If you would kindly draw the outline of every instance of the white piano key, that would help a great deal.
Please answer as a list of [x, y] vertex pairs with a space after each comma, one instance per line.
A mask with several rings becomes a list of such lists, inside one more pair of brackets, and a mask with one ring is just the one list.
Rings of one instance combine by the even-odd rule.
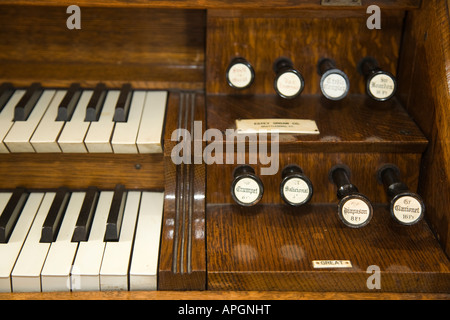
[[40, 243], [41, 232], [42, 226], [53, 202], [56, 193], [52, 192], [45, 194], [27, 237], [15, 265], [11, 275], [13, 292], [41, 292], [41, 282], [40, 275], [51, 243]]
[[14, 123], [14, 109], [17, 104], [25, 93], [25, 90], [16, 90], [8, 102], [3, 109], [0, 114], [0, 153], [10, 153], [3, 141], [10, 129]]
[[103, 258], [100, 274], [100, 283], [102, 291], [113, 290], [128, 290], [128, 273], [131, 254], [138, 211], [140, 202], [141, 192], [128, 192], [122, 226], [120, 233], [120, 237], [118, 242], [107, 242]]
[[93, 90], [85, 90], [82, 94], [70, 121], [66, 122], [64, 127], [58, 139], [58, 143], [61, 149], [65, 153], [87, 153], [87, 150], [84, 144], [84, 139], [90, 126], [90, 122], [85, 122], [84, 120], [85, 118], [86, 108], [93, 94]]
[[167, 91], [149, 91], [147, 93], [139, 129], [137, 140], [137, 144], [139, 153], [163, 153], [161, 142], [163, 133], [164, 122], [167, 100]]
[[120, 90], [110, 90], [107, 94], [100, 116], [99, 121], [93, 121], [91, 124], [87, 134], [84, 141], [89, 153], [112, 153], [111, 141], [111, 137], [113, 132], [115, 123], [113, 120], [114, 113], [116, 104], [120, 94]]
[[73, 231], [85, 197], [86, 192], [74, 192], [72, 194], [59, 232], [56, 241], [52, 243], [43, 268], [41, 273], [42, 289], [43, 292], [56, 291], [70, 291], [70, 274], [73, 261], [74, 261], [78, 246], [78, 242], [71, 242]]
[[146, 95], [146, 91], [135, 91], [133, 95], [128, 116], [127, 122], [116, 122], [112, 141], [112, 145], [114, 153], [123, 153], [127, 154], [134, 153], [138, 153], [138, 151], [136, 143], [144, 104]]
[[131, 263], [130, 274], [130, 290], [157, 290], [157, 285], [158, 259], [162, 218], [163, 212], [164, 193], [154, 192], [143, 192], [142, 195], [137, 225], [134, 246]]
[[60, 133], [64, 125], [64, 121], [55, 121], [58, 113], [58, 108], [60, 104], [67, 92], [67, 90], [58, 90], [55, 95], [47, 110], [41, 120], [39, 124], [30, 141], [34, 148], [36, 152], [41, 153], [61, 153], [57, 140]]
[[11, 274], [20, 252], [36, 214], [37, 213], [45, 193], [31, 193], [29, 196], [25, 205], [15, 226], [8, 243], [0, 244], [0, 292], [12, 292], [11, 283]]
[[4, 140], [4, 142], [7, 146], [11, 153], [30, 152], [35, 152], [30, 140], [39, 123], [47, 108], [51, 102], [55, 94], [55, 90], [44, 90], [40, 98], [34, 107], [31, 113], [26, 121], [17, 121], [15, 122]]
[[103, 241], [106, 228], [106, 223], [112, 201], [113, 195], [113, 191], [105, 191], [100, 193], [100, 194], [89, 238], [87, 242], [80, 242], [71, 273], [71, 285], [72, 291], [100, 291], [100, 270], [105, 246], [105, 242]]

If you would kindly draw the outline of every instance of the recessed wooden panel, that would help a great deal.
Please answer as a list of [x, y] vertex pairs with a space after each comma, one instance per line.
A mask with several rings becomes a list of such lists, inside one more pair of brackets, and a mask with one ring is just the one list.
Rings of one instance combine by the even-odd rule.
[[122, 184], [128, 189], [141, 189], [164, 190], [164, 175], [163, 154], [148, 155], [90, 154], [32, 154], [6, 154], [0, 156], [0, 189], [10, 189], [19, 186], [34, 189], [40, 189], [57, 188], [63, 186], [73, 189], [86, 188], [90, 186], [95, 186], [101, 189], [108, 189], [113, 190], [116, 184]]
[[[274, 94], [273, 84], [275, 76], [272, 65], [278, 57], [289, 57], [295, 66], [303, 75], [305, 82], [304, 94], [320, 94], [319, 84], [320, 78], [317, 71], [317, 64], [320, 58], [330, 58], [336, 60], [336, 66], [348, 75], [350, 82], [350, 93], [365, 93], [364, 80], [356, 68], [359, 61], [366, 56], [371, 56], [377, 59], [381, 67], [395, 75], [400, 44], [404, 11], [382, 11], [382, 30], [371, 30], [366, 27], [367, 14], [349, 12], [346, 17], [340, 10], [337, 14], [330, 12], [326, 14], [310, 11], [300, 11], [293, 13], [286, 13], [284, 17], [278, 13], [270, 17], [266, 11], [262, 11], [258, 17], [258, 10], [247, 13], [245, 11], [231, 12], [228, 17], [223, 11], [209, 10], [208, 17], [206, 73], [207, 81], [206, 86], [208, 93], [243, 94]], [[230, 87], [226, 80], [226, 70], [231, 60], [238, 55], [248, 60], [255, 70], [255, 80], [249, 89], [237, 90]]]
[[223, 133], [227, 129], [236, 129], [235, 123], [236, 119], [265, 119], [269, 118], [284, 119], [307, 119], [316, 121], [320, 134], [280, 134], [280, 151], [301, 152], [395, 152], [423, 152], [427, 146], [427, 141], [421, 131], [399, 103], [395, 99], [382, 103], [373, 101], [363, 95], [352, 95], [338, 102], [331, 102], [317, 95], [305, 95], [296, 100], [287, 100], [274, 96], [253, 95], [245, 96], [207, 96], [207, 109], [208, 129], [220, 129]]
[[[284, 153], [279, 156], [277, 167], [273, 158], [271, 164], [250, 164], [261, 179], [264, 186], [264, 194], [260, 202], [265, 205], [278, 204], [284, 204], [280, 194], [280, 184], [282, 180], [282, 171], [285, 166], [295, 164], [302, 168], [305, 175], [311, 180], [314, 191], [310, 203], [339, 203], [336, 194], [337, 188], [329, 179], [329, 170], [335, 165], [346, 164], [351, 170], [351, 182], [374, 203], [389, 203], [383, 185], [378, 183], [376, 175], [377, 171], [382, 165], [390, 163], [394, 164], [400, 168], [402, 180], [413, 192], [417, 191], [421, 154], [361, 153]], [[235, 158], [235, 164], [211, 165], [207, 167], [207, 200], [208, 204], [234, 204], [231, 194], [231, 185], [233, 178], [233, 170], [239, 165]], [[261, 175], [261, 167], [270, 172], [274, 169], [274, 175]], [[246, 163], [250, 161], [247, 156]], [[220, 181], [222, 183], [214, 183]]]
[[205, 11], [138, 8], [123, 8], [119, 9], [83, 7], [81, 11], [81, 30], [69, 30], [65, 24], [69, 16], [66, 12], [66, 6], [52, 7], [0, 6], [0, 81], [9, 81], [21, 86], [36, 80], [46, 86], [67, 86], [72, 82], [80, 82], [85, 85], [93, 85], [99, 81], [104, 81], [109, 85], [119, 86], [124, 82], [131, 82], [135, 88], [183, 88], [196, 89], [203, 88], [205, 17]]
[[[212, 290], [287, 290], [310, 291], [347, 291], [371, 292], [366, 283], [374, 271], [367, 273], [369, 266], [376, 266], [380, 272], [380, 289], [376, 292], [437, 292], [448, 293], [450, 289], [450, 263], [424, 220], [413, 226], [402, 226], [394, 223], [386, 206], [375, 206], [373, 219], [366, 227], [355, 229], [347, 227], [337, 217], [337, 207], [333, 205], [312, 205], [301, 208], [293, 208], [275, 205], [269, 206], [239, 207], [235, 205], [207, 205], [208, 229], [208, 288]], [[312, 260], [349, 260], [352, 267], [340, 269], [335, 268], [321, 269], [313, 268]]]

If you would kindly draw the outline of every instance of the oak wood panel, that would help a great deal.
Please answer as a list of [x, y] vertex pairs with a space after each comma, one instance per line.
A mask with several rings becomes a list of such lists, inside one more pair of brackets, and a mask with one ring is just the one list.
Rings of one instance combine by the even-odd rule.
[[406, 22], [404, 41], [399, 69], [399, 97], [403, 102], [408, 111], [423, 131], [430, 143], [429, 147], [424, 154], [420, 179], [420, 191], [428, 207], [427, 218], [446, 252], [450, 256], [450, 192], [450, 108], [450, 18], [448, 1], [423, 1], [423, 7], [420, 11], [408, 14]]
[[180, 291], [112, 291], [98, 292], [80, 292], [14, 293], [0, 293], [0, 300], [184, 300], [289, 300], [446, 300], [450, 299], [450, 294], [428, 293], [399, 293], [373, 292], [369, 293], [365, 292], [356, 293], [346, 292], [309, 292], [287, 291], [190, 291], [186, 292]]
[[[314, 192], [309, 203], [339, 203], [336, 194], [337, 188], [329, 179], [329, 170], [336, 164], [346, 164], [351, 170], [350, 180], [361, 192], [369, 198], [372, 203], [389, 203], [384, 186], [377, 181], [376, 173], [381, 166], [388, 163], [394, 164], [400, 168], [401, 178], [411, 191], [415, 192], [417, 187], [421, 157], [419, 153], [415, 154], [401, 153], [394, 154], [386, 153], [282, 153], [279, 157], [279, 166], [273, 175], [261, 175], [261, 168], [267, 169], [271, 166], [275, 169], [274, 160], [270, 164], [250, 164], [254, 169], [264, 185], [264, 193], [260, 203], [264, 205], [280, 204], [286, 206], [280, 195], [280, 184], [282, 180], [282, 171], [285, 166], [295, 164], [301, 167], [305, 175], [311, 180]], [[233, 178], [233, 171], [239, 164], [216, 164], [207, 166], [208, 173], [207, 178], [207, 204], [234, 204], [231, 194], [231, 185]], [[248, 157], [245, 163], [249, 163]]]
[[[119, 7], [129, 6], [138, 7], [153, 7], [160, 8], [175, 7], [200, 9], [213, 8], [259, 8], [263, 7], [280, 8], [323, 8], [318, 0], [272, 0], [263, 2], [256, 0], [230, 0], [226, 1], [220, 0], [159, 0], [155, 1], [141, 0], [113, 0], [109, 1], [103, 0], [75, 0], [70, 3], [81, 6], [96, 6]], [[373, 4], [379, 6], [384, 9], [415, 9], [420, 6], [421, 0], [366, 0], [363, 5], [368, 6]], [[66, 2], [59, 0], [2, 0], [3, 3], [11, 4], [11, 3], [23, 5], [46, 5], [50, 6], [61, 5], [67, 5]], [[325, 8], [329, 10], [330, 6]], [[360, 9], [360, 6], [355, 7]]]
[[424, 152], [427, 141], [420, 130], [401, 105], [396, 99], [385, 102], [375, 102], [363, 95], [352, 95], [338, 102], [331, 102], [317, 95], [303, 95], [297, 100], [287, 100], [271, 95], [228, 96], [216, 95], [207, 96], [207, 110], [208, 128], [220, 129], [223, 133], [227, 129], [235, 129], [235, 119], [265, 119], [269, 118], [288, 119], [306, 119], [315, 120], [320, 133], [319, 135], [294, 134], [280, 134], [280, 151], [303, 152], [408, 152]]
[[164, 190], [164, 167], [162, 154], [131, 155], [113, 154], [6, 154], [0, 156], [0, 189], [10, 189], [19, 186], [34, 189], [51, 189], [63, 186], [73, 189], [95, 186], [99, 188], [113, 190], [116, 184], [123, 184], [128, 189], [141, 189]]
[[89, 85], [101, 81], [119, 85], [126, 81], [131, 82], [135, 87], [152, 88], [181, 88], [196, 89], [203, 88], [205, 25], [206, 21], [205, 12], [200, 10], [172, 10], [144, 8], [82, 8], [81, 30], [69, 30], [66, 26], [67, 13], [64, 7], [51, 7], [1, 6], [0, 15], [0, 81], [9, 81], [21, 86], [35, 80], [47, 85], [65, 86], [74, 80]]
[[[374, 217], [366, 227], [358, 229], [349, 228], [342, 224], [337, 215], [337, 207], [333, 205], [317, 205], [299, 209], [282, 206], [261, 206], [247, 207], [216, 205], [207, 205], [208, 229], [208, 288], [212, 290], [287, 290], [310, 291], [355, 291], [366, 292], [370, 291], [366, 284], [369, 276], [366, 272], [369, 266], [376, 265], [380, 270], [381, 292], [435, 292], [448, 293], [450, 289], [450, 263], [426, 223], [422, 221], [414, 226], [401, 226], [393, 221], [386, 206], [375, 205]], [[312, 260], [350, 260], [353, 267], [342, 269], [313, 269]]]
[[[206, 87], [208, 93], [235, 94], [275, 94], [273, 84], [275, 76], [272, 65], [278, 57], [288, 57], [302, 74], [305, 80], [305, 87], [302, 94], [320, 94], [320, 77], [317, 71], [317, 63], [322, 58], [330, 58], [336, 61], [336, 66], [348, 75], [350, 82], [350, 93], [365, 93], [364, 79], [357, 71], [356, 67], [359, 61], [366, 56], [371, 56], [377, 59], [381, 67], [395, 75], [400, 45], [404, 12], [400, 11], [390, 12], [383, 11], [382, 30], [369, 30], [366, 25], [367, 15], [353, 15], [343, 16], [340, 10], [337, 16], [328, 12], [325, 16], [300, 11], [295, 14], [289, 13], [282, 15], [278, 13], [269, 17], [266, 10], [259, 15], [259, 11], [232, 13], [228, 16], [222, 11], [216, 13], [212, 9], [208, 14], [208, 25], [206, 47]], [[238, 56], [246, 58], [255, 70], [255, 80], [248, 89], [240, 90], [231, 88], [226, 81], [226, 71], [231, 60]]]

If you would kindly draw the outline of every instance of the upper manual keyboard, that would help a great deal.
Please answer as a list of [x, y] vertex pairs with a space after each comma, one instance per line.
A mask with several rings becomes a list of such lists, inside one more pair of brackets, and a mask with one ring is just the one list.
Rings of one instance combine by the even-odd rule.
[[67, 153], [162, 153], [162, 139], [167, 99], [167, 91], [132, 90], [131, 86], [126, 84], [119, 90], [109, 90], [101, 83], [93, 89], [82, 89], [78, 84], [74, 84], [67, 90], [44, 89], [38, 83], [34, 83], [27, 90], [15, 89], [9, 84], [0, 85], [0, 153], [19, 153], [23, 152], [54, 153], [62, 152]]

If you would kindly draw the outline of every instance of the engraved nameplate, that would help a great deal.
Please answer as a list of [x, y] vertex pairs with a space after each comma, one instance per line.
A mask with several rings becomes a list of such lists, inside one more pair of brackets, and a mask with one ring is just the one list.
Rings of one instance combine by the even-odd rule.
[[315, 120], [295, 119], [237, 119], [236, 122], [236, 129], [237, 133], [262, 133], [269, 132], [288, 133], [311, 134], [318, 134], [320, 133], [316, 124]]
[[324, 268], [352, 268], [352, 266], [351, 261], [347, 260], [313, 260], [312, 262], [313, 268], [323, 269]]

